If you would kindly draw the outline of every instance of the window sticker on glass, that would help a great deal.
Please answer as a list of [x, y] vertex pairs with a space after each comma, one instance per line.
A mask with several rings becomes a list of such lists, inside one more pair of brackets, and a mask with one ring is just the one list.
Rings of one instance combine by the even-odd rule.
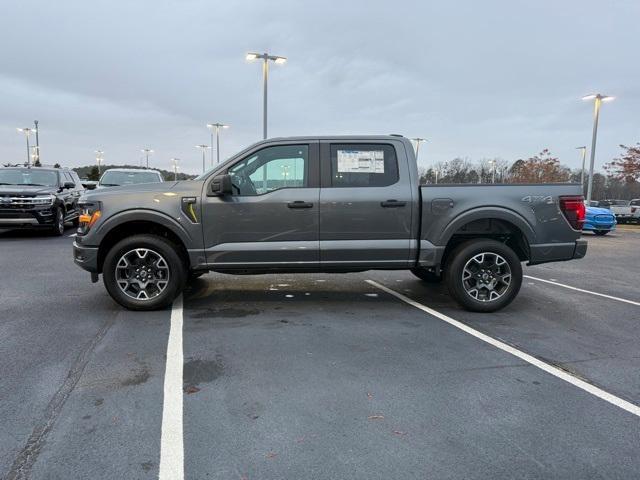
[[380, 150], [368, 150], [364, 151], [358, 150], [337, 150], [337, 167], [338, 173], [351, 173], [355, 172], [364, 173], [384, 173], [384, 151]]

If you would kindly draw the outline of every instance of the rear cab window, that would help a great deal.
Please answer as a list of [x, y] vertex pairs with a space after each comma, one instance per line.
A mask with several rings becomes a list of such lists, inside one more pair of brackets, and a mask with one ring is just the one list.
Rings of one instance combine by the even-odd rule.
[[331, 187], [383, 187], [395, 184], [399, 181], [397, 156], [394, 147], [389, 144], [355, 144], [341, 143], [339, 144], [331, 144], [330, 151]]

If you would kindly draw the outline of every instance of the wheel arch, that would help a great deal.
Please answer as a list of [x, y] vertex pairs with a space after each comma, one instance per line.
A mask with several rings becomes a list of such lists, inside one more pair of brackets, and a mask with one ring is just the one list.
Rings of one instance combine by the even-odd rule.
[[102, 273], [103, 264], [108, 251], [122, 239], [139, 234], [150, 234], [165, 238], [175, 245], [187, 268], [189, 261], [188, 251], [186, 245], [190, 244], [190, 235], [178, 224], [167, 216], [143, 211], [129, 211], [111, 218], [100, 227], [101, 240], [99, 244], [97, 266], [98, 272]]
[[476, 238], [485, 238], [498, 240], [510, 247], [517, 254], [521, 261], [530, 260], [530, 251], [529, 246], [535, 242], [536, 235], [531, 225], [521, 216], [507, 209], [499, 208], [479, 209], [468, 212], [458, 217], [445, 228], [440, 237], [439, 244], [445, 246], [441, 262], [442, 266], [446, 265], [448, 255], [461, 243]]

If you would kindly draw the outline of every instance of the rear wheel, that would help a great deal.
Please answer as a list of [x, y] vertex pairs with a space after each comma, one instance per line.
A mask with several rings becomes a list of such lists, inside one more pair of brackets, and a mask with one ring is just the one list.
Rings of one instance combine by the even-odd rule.
[[417, 277], [425, 282], [430, 283], [438, 283], [443, 280], [442, 276], [437, 274], [434, 272], [424, 267], [415, 267], [410, 270], [412, 274], [413, 274]]
[[522, 268], [520, 260], [513, 250], [504, 244], [494, 240], [486, 239], [476, 239], [461, 243], [449, 256], [445, 276], [448, 289], [453, 298], [463, 307], [468, 310], [478, 312], [492, 312], [500, 309], [511, 303], [516, 296], [521, 286], [522, 280]]
[[154, 310], [164, 308], [171, 304], [184, 287], [186, 280], [186, 269], [176, 246], [164, 238], [153, 235], [136, 235], [119, 242], [107, 253], [103, 267], [103, 279], [106, 289], [114, 300], [126, 308], [133, 310]]

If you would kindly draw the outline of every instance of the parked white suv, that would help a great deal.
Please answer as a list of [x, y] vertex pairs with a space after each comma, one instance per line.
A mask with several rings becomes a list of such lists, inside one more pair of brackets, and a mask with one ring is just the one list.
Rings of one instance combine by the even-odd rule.
[[126, 185], [154, 183], [159, 183], [164, 181], [161, 172], [156, 170], [127, 168], [115, 168], [107, 170], [103, 173], [96, 188], [101, 188]]

